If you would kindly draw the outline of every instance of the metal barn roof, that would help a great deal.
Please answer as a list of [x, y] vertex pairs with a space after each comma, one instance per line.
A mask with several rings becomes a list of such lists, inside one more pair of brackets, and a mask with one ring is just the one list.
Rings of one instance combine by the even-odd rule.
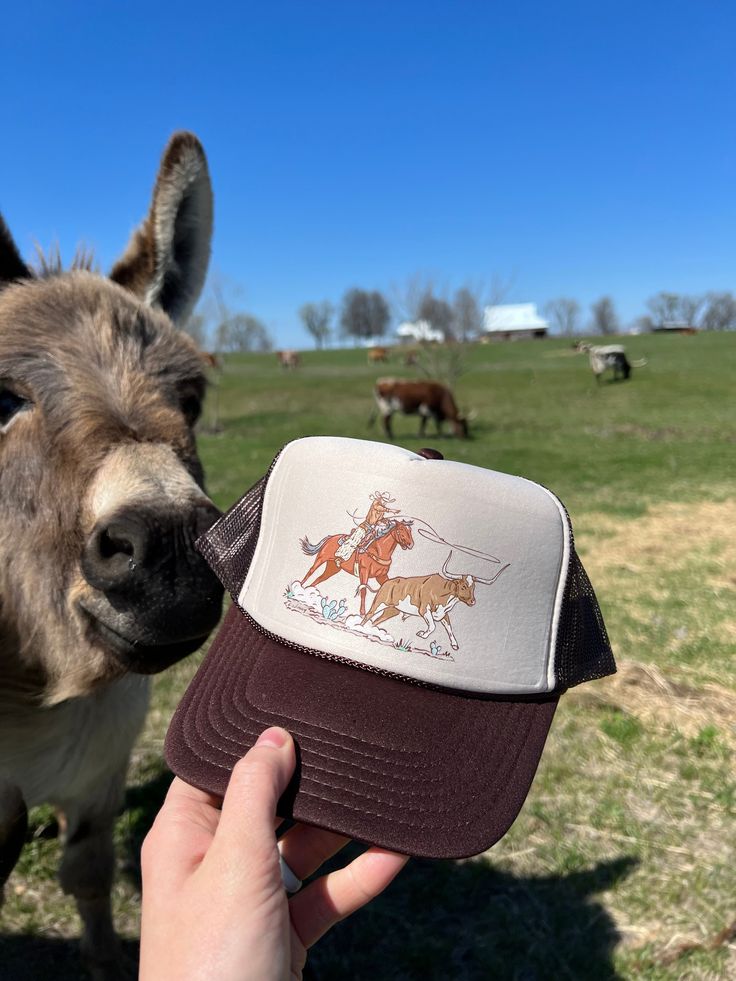
[[549, 323], [539, 316], [534, 303], [522, 303], [491, 306], [484, 307], [484, 331], [489, 332], [500, 332], [527, 331], [548, 329]]

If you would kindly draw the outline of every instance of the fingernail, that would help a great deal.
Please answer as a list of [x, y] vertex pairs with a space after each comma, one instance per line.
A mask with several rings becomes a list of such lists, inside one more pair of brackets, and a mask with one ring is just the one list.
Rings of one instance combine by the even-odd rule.
[[255, 745], [258, 746], [270, 746], [276, 748], [280, 748], [285, 745], [289, 737], [288, 731], [280, 727], [272, 727], [265, 730], [259, 737]]

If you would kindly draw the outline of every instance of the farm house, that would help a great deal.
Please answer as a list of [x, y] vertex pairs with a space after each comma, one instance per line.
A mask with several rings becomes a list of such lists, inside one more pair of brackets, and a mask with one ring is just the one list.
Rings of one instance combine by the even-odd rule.
[[413, 341], [418, 343], [427, 342], [435, 342], [440, 343], [444, 341], [444, 335], [441, 331], [434, 328], [425, 320], [418, 320], [414, 322], [404, 322], [400, 324], [396, 331], [398, 338], [402, 341]]

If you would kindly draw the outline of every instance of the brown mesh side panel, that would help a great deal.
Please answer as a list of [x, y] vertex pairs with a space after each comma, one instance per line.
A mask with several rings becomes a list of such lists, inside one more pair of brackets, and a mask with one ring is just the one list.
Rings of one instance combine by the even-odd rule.
[[263, 500], [267, 479], [265, 475], [196, 542], [196, 547], [233, 597], [237, 599], [252, 560], [259, 534]]
[[616, 667], [602, 615], [593, 589], [580, 560], [573, 548], [571, 555], [567, 580], [563, 597], [558, 628], [555, 662], [557, 689], [562, 689], [615, 673]]

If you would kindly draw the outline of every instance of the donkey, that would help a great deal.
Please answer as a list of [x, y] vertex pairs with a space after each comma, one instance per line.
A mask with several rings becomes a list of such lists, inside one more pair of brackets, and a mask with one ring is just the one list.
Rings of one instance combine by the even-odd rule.
[[122, 801], [131, 748], [145, 718], [150, 676], [196, 650], [219, 622], [222, 587], [192, 546], [219, 514], [206, 494], [193, 431], [205, 391], [204, 364], [194, 343], [180, 330], [201, 292], [209, 259], [212, 222], [212, 195], [206, 159], [197, 137], [181, 131], [172, 137], [163, 155], [148, 216], [107, 278], [93, 272], [84, 258], [64, 273], [58, 261], [44, 262], [36, 273], [25, 264], [4, 222], [0, 218], [0, 891], [26, 838], [27, 808], [47, 801], [58, 809], [64, 846], [59, 878], [64, 891], [75, 898], [83, 924], [82, 949], [96, 978], [122, 976], [109, 902], [114, 866], [112, 826]]

